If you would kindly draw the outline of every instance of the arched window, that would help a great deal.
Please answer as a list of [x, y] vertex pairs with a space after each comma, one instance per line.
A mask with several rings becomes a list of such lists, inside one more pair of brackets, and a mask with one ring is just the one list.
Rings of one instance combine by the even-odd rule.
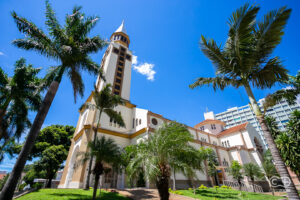
[[136, 119], [136, 126], [138, 126], [138, 119]]
[[262, 154], [263, 152], [263, 148], [259, 141], [256, 137], [254, 137], [254, 141], [257, 151]]
[[141, 119], [139, 119], [139, 125], [141, 125]]
[[79, 132], [81, 130], [86, 122], [87, 118], [88, 110], [85, 110], [83, 114], [82, 115], [78, 130]]

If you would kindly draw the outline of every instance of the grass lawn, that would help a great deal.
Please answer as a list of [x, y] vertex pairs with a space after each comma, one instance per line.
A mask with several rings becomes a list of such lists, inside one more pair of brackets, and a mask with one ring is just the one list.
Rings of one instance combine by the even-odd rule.
[[219, 188], [217, 193], [214, 188], [210, 188], [206, 189], [197, 189], [196, 191], [196, 195], [194, 195], [193, 190], [179, 190], [182, 194], [182, 195], [203, 200], [215, 200], [216, 197], [216, 200], [232, 200], [236, 199], [245, 200], [272, 200], [283, 199], [283, 197], [268, 195], [258, 193], [248, 192], [243, 192], [243, 195], [241, 196], [239, 191], [231, 189], [225, 189]]
[[[80, 189], [40, 189], [40, 190], [25, 195], [17, 199], [18, 200], [91, 200], [92, 198], [92, 194], [93, 190], [88, 190], [88, 191]], [[118, 194], [114, 193], [107, 192], [102, 190], [101, 200], [129, 200], [129, 198], [124, 197]], [[99, 198], [99, 189], [98, 191], [98, 200]]]

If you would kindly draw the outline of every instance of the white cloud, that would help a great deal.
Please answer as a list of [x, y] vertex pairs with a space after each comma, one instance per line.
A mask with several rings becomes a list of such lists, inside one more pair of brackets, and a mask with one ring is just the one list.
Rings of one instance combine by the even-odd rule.
[[4, 56], [5, 54], [2, 52], [0, 52], [0, 56]]
[[148, 77], [146, 78], [151, 81], [154, 81], [154, 76], [156, 73], [157, 72], [153, 70], [155, 69], [153, 69], [155, 65], [150, 63], [144, 62], [146, 63], [140, 63], [138, 64], [137, 56], [133, 55], [132, 58], [133, 69], [137, 71], [139, 73]]

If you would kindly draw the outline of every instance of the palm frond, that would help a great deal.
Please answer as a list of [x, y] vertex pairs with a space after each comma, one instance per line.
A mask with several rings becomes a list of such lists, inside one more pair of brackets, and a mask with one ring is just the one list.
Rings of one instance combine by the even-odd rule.
[[280, 83], [286, 82], [289, 78], [287, 73], [288, 71], [283, 65], [281, 61], [278, 57], [271, 58], [260, 70], [256, 70], [252, 72], [253, 73], [249, 76], [249, 80], [252, 81], [253, 86], [263, 89], [272, 87], [277, 82], [282, 82]]
[[201, 77], [197, 79], [194, 83], [189, 86], [192, 89], [206, 85], [210, 86], [212, 84], [213, 89], [216, 91], [217, 89], [224, 90], [226, 87], [231, 85], [232, 86], [236, 88], [240, 87], [243, 83], [242, 84], [242, 80], [237, 80], [225, 77], [221, 77], [217, 76], [218, 77], [211, 78], [207, 78]]
[[76, 104], [76, 98], [78, 93], [81, 97], [83, 96], [84, 88], [84, 84], [81, 76], [77, 70], [75, 66], [74, 68], [69, 71], [68, 74], [72, 84], [74, 96], [74, 100]]
[[234, 67], [233, 71], [238, 71], [245, 67], [248, 67], [247, 62], [247, 57], [251, 52], [252, 49], [250, 44], [253, 42], [253, 36], [252, 32], [254, 28], [257, 14], [260, 8], [256, 6], [250, 6], [247, 2], [245, 5], [235, 11], [229, 19], [228, 23], [230, 27], [228, 35], [228, 38], [226, 43], [225, 48], [226, 53], [230, 55], [231, 60], [230, 61]]
[[12, 44], [22, 49], [27, 50], [33, 50], [49, 58], [53, 58], [57, 60], [59, 59], [57, 52], [52, 48], [48, 45], [46, 45], [37, 40], [29, 38], [24, 38], [26, 39], [17, 39], [13, 41], [12, 40]]
[[121, 115], [122, 114], [120, 114], [116, 111], [112, 109], [104, 109], [103, 111], [115, 122], [122, 127], [125, 127], [125, 123]]
[[286, 7], [282, 7], [277, 10], [270, 11], [270, 12], [265, 15], [263, 20], [262, 21], [257, 23], [257, 26], [254, 33], [256, 38], [255, 45], [255, 53], [253, 56], [258, 61], [256, 62], [262, 63], [266, 61], [266, 60], [272, 53], [276, 47], [281, 41], [284, 31], [283, 31], [288, 19], [289, 19], [291, 13], [291, 9], [287, 9]]
[[61, 27], [55, 15], [55, 13], [52, 8], [48, 0], [46, 0], [46, 25], [48, 28], [48, 32], [49, 30], [50, 35], [60, 42], [65, 42], [67, 39], [62, 28]]
[[201, 38], [200, 47], [202, 51], [212, 62], [216, 68], [218, 73], [230, 73], [232, 69], [232, 65], [231, 65], [229, 60], [225, 57], [221, 49], [221, 46], [218, 46], [216, 42], [212, 39], [208, 41], [207, 40], [202, 34]]

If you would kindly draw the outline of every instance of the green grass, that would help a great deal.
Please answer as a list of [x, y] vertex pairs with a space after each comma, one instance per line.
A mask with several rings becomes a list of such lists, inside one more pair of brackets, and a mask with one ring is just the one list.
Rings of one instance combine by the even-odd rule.
[[[92, 194], [93, 190], [88, 190], [88, 191], [80, 189], [40, 189], [40, 190], [25, 195], [17, 199], [18, 200], [91, 200], [92, 198]], [[127, 198], [118, 194], [114, 193], [112, 193], [101, 190], [102, 195], [101, 196], [101, 200], [129, 200], [129, 198]], [[99, 189], [97, 195], [99, 200]]]
[[209, 188], [207, 189], [197, 189], [196, 191], [196, 195], [194, 195], [193, 190], [178, 190], [183, 194], [181, 195], [187, 196], [198, 199], [205, 200], [255, 200], [272, 200], [283, 199], [283, 197], [268, 195], [258, 193], [248, 192], [243, 192], [241, 196], [239, 191], [231, 189], [225, 189], [219, 188], [217, 193], [214, 188]]

